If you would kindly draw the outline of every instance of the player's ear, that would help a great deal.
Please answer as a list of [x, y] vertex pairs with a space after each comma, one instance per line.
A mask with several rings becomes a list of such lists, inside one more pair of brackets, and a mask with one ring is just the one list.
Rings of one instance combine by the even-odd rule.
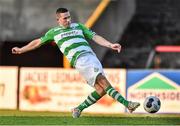
[[57, 13], [56, 15], [56, 21], [60, 20], [59, 19], [59, 17]]

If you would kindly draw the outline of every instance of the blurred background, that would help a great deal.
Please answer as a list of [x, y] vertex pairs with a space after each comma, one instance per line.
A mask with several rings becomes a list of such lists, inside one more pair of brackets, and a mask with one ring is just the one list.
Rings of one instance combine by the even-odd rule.
[[[74, 69], [64, 69], [69, 68], [68, 63], [54, 43], [50, 43], [30, 52], [20, 55], [11, 55], [11, 48], [15, 46], [22, 47], [34, 39], [42, 36], [51, 28], [56, 26], [55, 12], [57, 8], [62, 7], [68, 8], [72, 16], [72, 22], [79, 22], [83, 23], [98, 34], [110, 41], [122, 44], [122, 52], [118, 54], [111, 50], [100, 46], [90, 40], [89, 42], [104, 67], [109, 69], [105, 69], [107, 77], [121, 94], [129, 100], [135, 100], [139, 101], [143, 104], [144, 99], [148, 96], [153, 95], [159, 97], [162, 103], [161, 113], [180, 113], [180, 61], [180, 0], [0, 0], [0, 109], [15, 109], [39, 111], [62, 111], [69, 112], [70, 108], [78, 104], [85, 99], [92, 90], [87, 86], [82, 86], [85, 82]], [[110, 98], [106, 98], [98, 102], [95, 108], [86, 110], [90, 112], [113, 113], [126, 112], [125, 108], [121, 107]], [[144, 113], [143, 105], [137, 112]], [[11, 101], [8, 99], [14, 99]]]
[[[111, 68], [119, 67], [124, 68], [155, 68], [159, 67], [164, 68], [180, 68], [180, 57], [177, 52], [169, 53], [160, 53], [158, 59], [154, 57], [150, 59], [150, 54], [158, 45], [178, 46], [180, 39], [180, 17], [179, 10], [180, 0], [111, 0], [97, 18], [97, 20], [89, 27], [98, 34], [113, 42], [119, 42], [122, 46], [122, 51], [119, 55], [108, 49], [101, 47], [93, 42], [90, 43], [104, 67]], [[4, 66], [8, 65], [42, 67], [40, 66], [57, 67], [63, 67], [63, 57], [54, 44], [46, 45], [32, 52], [18, 56], [12, 55], [11, 52], [11, 48], [15, 46], [22, 46], [26, 44], [30, 41], [43, 35], [52, 27], [56, 26], [55, 12], [58, 7], [67, 7], [71, 13], [73, 22], [77, 22], [86, 23], [101, 1], [102, 0], [54, 0], [50, 2], [47, 0], [0, 0], [0, 27], [1, 31], [0, 38], [0, 65]], [[170, 60], [173, 62], [168, 62]]]

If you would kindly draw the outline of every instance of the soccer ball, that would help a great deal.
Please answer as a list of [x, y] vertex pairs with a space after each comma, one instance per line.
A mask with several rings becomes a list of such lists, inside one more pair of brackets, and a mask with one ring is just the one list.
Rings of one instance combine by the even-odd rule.
[[155, 112], [159, 111], [160, 107], [161, 107], [161, 103], [159, 99], [160, 98], [158, 98], [154, 96], [150, 96], [146, 98], [144, 102], [144, 106], [143, 104], [145, 111], [147, 111], [149, 113], [157, 113]]

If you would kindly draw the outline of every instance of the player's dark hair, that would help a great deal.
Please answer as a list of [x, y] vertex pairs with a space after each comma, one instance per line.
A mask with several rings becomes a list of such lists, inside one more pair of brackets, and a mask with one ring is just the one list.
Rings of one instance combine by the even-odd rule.
[[56, 10], [56, 14], [59, 13], [63, 13], [68, 12], [68, 9], [66, 8], [59, 8]]

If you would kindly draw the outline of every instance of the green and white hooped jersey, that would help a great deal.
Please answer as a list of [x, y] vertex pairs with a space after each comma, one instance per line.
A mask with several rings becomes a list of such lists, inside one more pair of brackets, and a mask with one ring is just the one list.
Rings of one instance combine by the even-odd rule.
[[87, 28], [82, 24], [78, 23], [72, 23], [69, 28], [64, 28], [60, 26], [50, 29], [41, 39], [42, 44], [49, 43], [47, 42], [55, 41], [61, 51], [67, 58], [70, 62], [72, 66], [74, 66], [76, 61], [79, 55], [90, 52], [93, 53], [93, 52], [89, 44], [86, 39], [92, 39], [95, 34], [95, 32], [93, 32]]

